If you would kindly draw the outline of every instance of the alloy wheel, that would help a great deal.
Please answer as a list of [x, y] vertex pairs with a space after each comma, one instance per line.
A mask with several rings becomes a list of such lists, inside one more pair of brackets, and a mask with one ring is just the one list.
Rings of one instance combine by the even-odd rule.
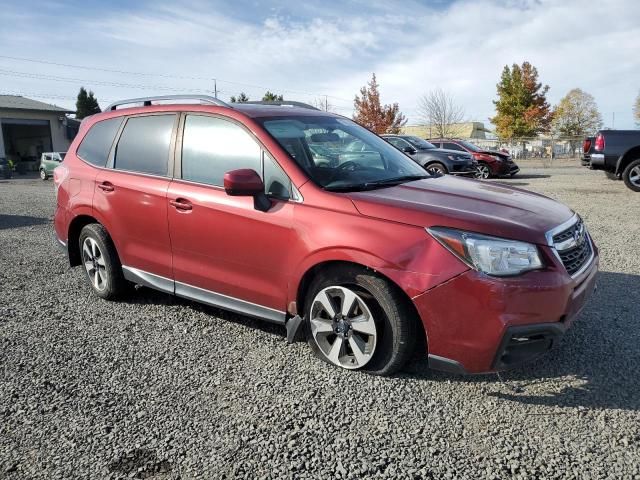
[[635, 186], [640, 188], [640, 165], [639, 165], [635, 167], [629, 172], [629, 182]]
[[476, 178], [484, 179], [488, 179], [490, 175], [490, 170], [488, 166], [486, 165], [478, 165], [476, 174]]
[[106, 288], [108, 277], [104, 257], [97, 242], [92, 237], [87, 237], [83, 243], [82, 252], [83, 262], [89, 279], [96, 290], [102, 291]]
[[442, 167], [436, 165], [434, 166], [430, 166], [426, 169], [429, 174], [432, 175], [436, 176], [445, 175], [446, 173], [447, 172], [443, 171]]
[[40, 177], [42, 180], [46, 180], [47, 176], [46, 171], [43, 169], [41, 169], [40, 172]]
[[370, 310], [360, 295], [348, 288], [340, 286], [330, 286], [320, 291], [313, 300], [310, 313], [310, 324], [312, 337], [321, 352], [329, 362], [347, 369], [354, 369], [362, 367], [370, 361], [375, 351], [377, 338], [377, 331], [374, 318]]

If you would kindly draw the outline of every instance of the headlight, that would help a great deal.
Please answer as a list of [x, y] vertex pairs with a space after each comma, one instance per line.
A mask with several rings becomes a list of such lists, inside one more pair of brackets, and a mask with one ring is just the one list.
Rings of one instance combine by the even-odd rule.
[[437, 241], [470, 267], [489, 275], [498, 276], [513, 276], [529, 271], [543, 268], [543, 264], [536, 246], [529, 243], [488, 236], [470, 232], [442, 227], [434, 227], [426, 229]]

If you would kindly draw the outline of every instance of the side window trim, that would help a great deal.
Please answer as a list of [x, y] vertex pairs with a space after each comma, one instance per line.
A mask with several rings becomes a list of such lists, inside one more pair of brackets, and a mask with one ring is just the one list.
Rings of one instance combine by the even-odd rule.
[[[119, 128], [111, 147], [105, 168], [127, 173], [162, 178], [173, 178], [172, 172], [174, 171], [175, 155], [175, 148], [177, 132], [177, 126], [181, 117], [180, 112], [166, 112], [157, 112], [143, 113], [134, 115], [130, 115], [122, 117], [124, 119]], [[168, 150], [167, 169], [167, 175], [157, 175], [133, 170], [115, 169], [115, 158], [117, 150], [117, 146], [128, 121], [132, 118], [155, 116], [166, 116], [171, 115], [175, 116]]]

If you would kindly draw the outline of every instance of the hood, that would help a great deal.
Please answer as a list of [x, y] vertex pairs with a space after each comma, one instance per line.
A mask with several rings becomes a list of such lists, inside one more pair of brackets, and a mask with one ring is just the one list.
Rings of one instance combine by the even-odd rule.
[[499, 157], [501, 159], [506, 160], [511, 157], [509, 156], [511, 155], [502, 152], [496, 151], [487, 150], [483, 150], [477, 153]]
[[495, 236], [541, 244], [546, 244], [545, 232], [572, 218], [573, 211], [566, 206], [539, 194], [499, 184], [467, 179], [462, 179], [446, 175], [407, 183], [392, 187], [360, 192], [352, 192], [348, 194], [358, 211], [363, 215], [422, 227], [443, 226], [462, 229]]

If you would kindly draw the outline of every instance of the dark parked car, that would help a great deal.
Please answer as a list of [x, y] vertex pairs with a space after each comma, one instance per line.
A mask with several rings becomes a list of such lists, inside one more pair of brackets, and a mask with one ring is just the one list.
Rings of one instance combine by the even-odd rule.
[[591, 167], [598, 170], [603, 170], [622, 179], [627, 187], [633, 191], [640, 192], [640, 130], [601, 130], [595, 137], [594, 147], [593, 152], [590, 157]]
[[12, 174], [12, 172], [7, 160], [5, 157], [0, 157], [0, 178], [11, 178]]
[[583, 142], [582, 151], [581, 162], [582, 166], [591, 166], [591, 155], [594, 151], [595, 143], [595, 137], [591, 136], [585, 138]]
[[467, 176], [476, 176], [478, 165], [470, 154], [458, 151], [440, 149], [425, 140], [415, 136], [403, 135], [381, 135], [384, 139], [403, 152], [408, 155], [428, 172], [434, 174], [447, 174]]
[[430, 139], [429, 142], [440, 148], [467, 152], [473, 155], [478, 164], [478, 178], [484, 178], [497, 177], [507, 175], [514, 176], [520, 170], [508, 153], [483, 149], [469, 142], [456, 139]]
[[[429, 175], [423, 168], [378, 136], [349, 119], [310, 107], [243, 104], [230, 105], [212, 97], [198, 97], [198, 106], [183, 96], [136, 99], [117, 103], [84, 120], [63, 162], [53, 171], [57, 197], [54, 226], [59, 243], [65, 248], [71, 265], [83, 268], [90, 289], [102, 299], [115, 300], [136, 284], [283, 325], [290, 339], [302, 328], [314, 354], [334, 366], [386, 376], [400, 369], [417, 352], [428, 356], [430, 367], [461, 373], [503, 370], [539, 356], [557, 343], [581, 311], [595, 287], [599, 256], [583, 221], [571, 208], [544, 196], [498, 184], [489, 185], [448, 175]], [[350, 150], [355, 141], [365, 145], [363, 151]]]

